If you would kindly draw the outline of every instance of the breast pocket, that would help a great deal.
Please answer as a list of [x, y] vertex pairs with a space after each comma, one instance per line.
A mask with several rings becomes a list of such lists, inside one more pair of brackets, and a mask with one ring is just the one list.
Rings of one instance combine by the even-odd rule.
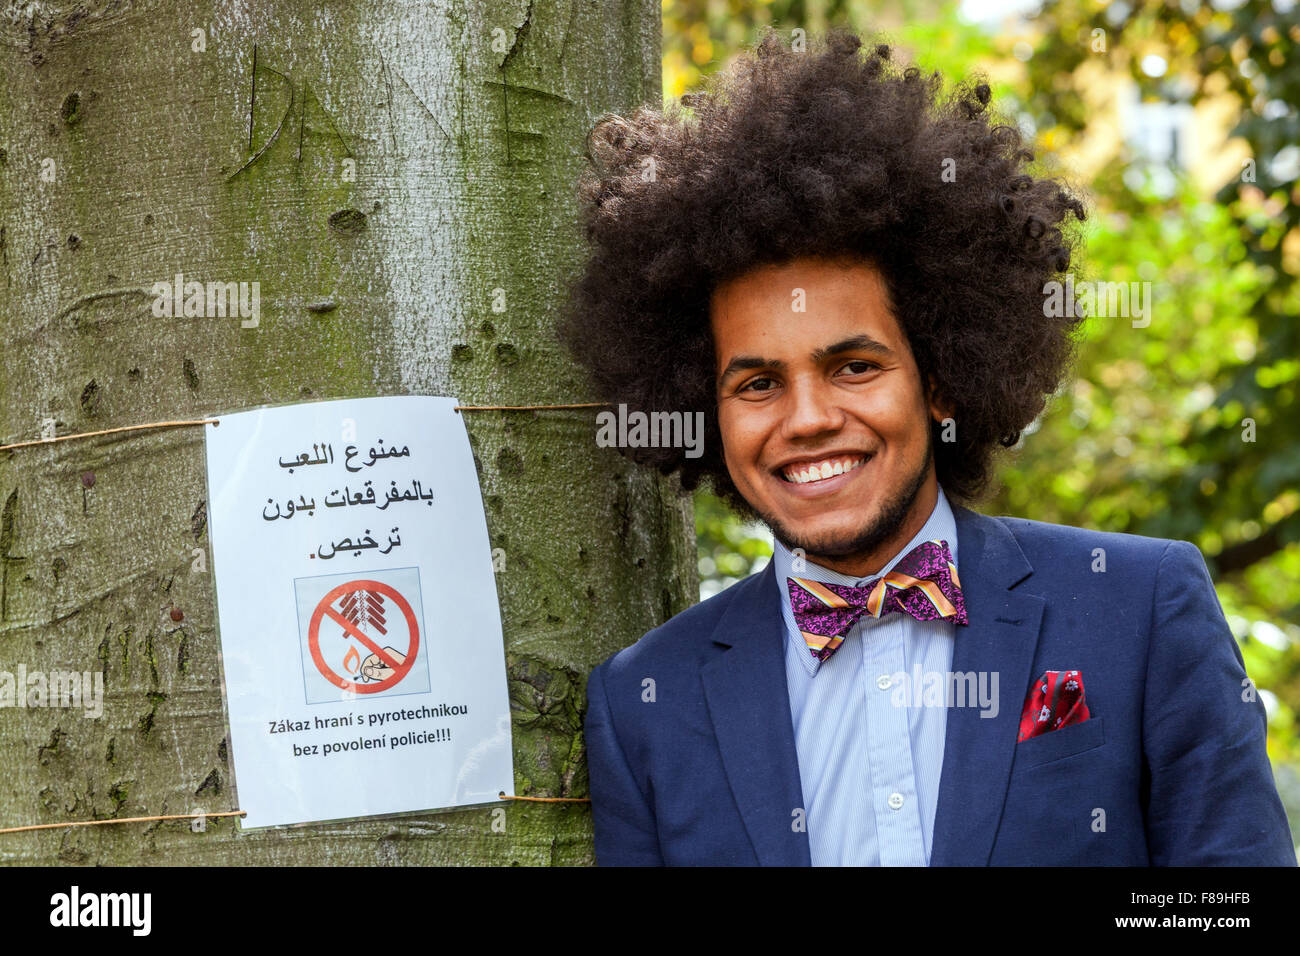
[[1104, 722], [1101, 717], [1094, 717], [1081, 723], [1068, 725], [1059, 729], [1017, 743], [1012, 772], [1016, 773], [1054, 761], [1065, 759], [1095, 749], [1105, 743]]

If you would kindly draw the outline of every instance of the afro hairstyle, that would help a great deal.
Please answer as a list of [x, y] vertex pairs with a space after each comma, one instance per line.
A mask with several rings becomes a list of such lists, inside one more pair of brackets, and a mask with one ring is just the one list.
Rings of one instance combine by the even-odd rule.
[[704, 481], [741, 514], [755, 516], [727, 474], [718, 424], [710, 300], [716, 285], [761, 266], [809, 256], [864, 261], [881, 270], [894, 316], [907, 337], [923, 382], [933, 380], [937, 396], [952, 409], [957, 440], [939, 441], [940, 422], [933, 422], [936, 477], [948, 494], [970, 502], [987, 492], [998, 447], [1011, 447], [1043, 408], [1073, 360], [1080, 317], [1045, 315], [1044, 284], [1068, 269], [1078, 241], [1066, 219], [1086, 219], [1083, 203], [1058, 179], [1027, 172], [1035, 157], [1017, 128], [989, 116], [990, 87], [977, 77], [945, 93], [941, 75], [893, 65], [887, 43], [865, 48], [858, 34], [836, 29], [805, 52], [794, 52], [770, 27], [755, 47], [678, 104], [600, 118], [588, 136], [588, 166], [577, 183], [589, 256], [572, 286], [559, 326], [560, 339], [590, 376], [600, 399], [636, 410], [704, 412], [704, 453], [687, 459], [682, 448], [621, 448], [629, 458], [680, 478], [687, 491]]

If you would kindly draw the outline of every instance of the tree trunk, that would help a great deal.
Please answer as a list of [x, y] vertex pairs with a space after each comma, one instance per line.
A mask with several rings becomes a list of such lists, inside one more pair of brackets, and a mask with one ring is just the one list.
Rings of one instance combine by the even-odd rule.
[[[0, 364], [0, 444], [39, 437], [47, 419], [59, 435], [160, 420], [197, 418], [265, 404], [372, 395], [453, 394], [465, 404], [545, 404], [589, 400], [587, 385], [554, 341], [553, 320], [582, 251], [573, 186], [593, 119], [659, 98], [660, 9], [656, 0], [444, 0], [433, 3], [198, 5], [71, 0], [15, 6], [0, 28], [0, 306], [5, 348]], [[0, 671], [97, 671], [105, 678], [102, 717], [67, 709], [0, 708], [0, 826], [234, 809], [206, 523], [203, 425], [79, 439], [0, 452]], [[696, 591], [689, 499], [595, 443], [594, 410], [466, 413], [498, 568], [514, 726], [516, 792], [522, 795], [587, 796], [581, 728], [585, 675], [597, 661], [692, 602]], [[506, 816], [481, 808], [240, 833], [233, 819], [137, 823], [0, 834], [0, 860], [24, 863], [144, 864], [583, 863], [593, 860], [586, 804], [503, 802]], [[258, 317], [155, 317], [151, 287], [179, 273], [188, 280], [260, 283]]]

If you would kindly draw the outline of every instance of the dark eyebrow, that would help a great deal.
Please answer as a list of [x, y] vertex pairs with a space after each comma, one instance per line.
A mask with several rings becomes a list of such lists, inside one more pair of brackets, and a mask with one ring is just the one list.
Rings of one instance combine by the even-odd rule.
[[770, 368], [777, 371], [784, 370], [786, 364], [779, 360], [770, 360], [755, 356], [737, 356], [732, 358], [717, 380], [720, 386], [729, 377], [741, 371], [763, 368]]
[[[876, 354], [884, 358], [891, 359], [895, 357], [894, 351], [887, 346], [868, 335], [862, 334], [816, 350], [812, 354], [813, 363], [819, 363], [829, 357], [852, 351], [864, 351]], [[778, 371], [785, 370], [785, 363], [779, 360], [770, 360], [755, 356], [737, 356], [732, 358], [717, 380], [720, 385], [737, 372], [754, 369], [768, 368]]]
[[862, 334], [814, 351], [812, 357], [815, 362], [819, 362], [828, 357], [851, 351], [864, 351], [874, 353], [884, 358], [894, 358], [894, 352], [886, 345], [866, 334]]

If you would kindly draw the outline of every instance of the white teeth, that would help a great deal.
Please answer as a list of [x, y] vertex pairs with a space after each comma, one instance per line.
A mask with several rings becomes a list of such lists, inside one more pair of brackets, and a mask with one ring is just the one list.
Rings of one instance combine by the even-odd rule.
[[818, 481], [842, 474], [858, 467], [864, 463], [866, 459], [861, 458], [851, 459], [831, 459], [808, 466], [804, 466], [802, 470], [793, 472], [789, 471], [782, 472], [787, 481], [800, 484]]

